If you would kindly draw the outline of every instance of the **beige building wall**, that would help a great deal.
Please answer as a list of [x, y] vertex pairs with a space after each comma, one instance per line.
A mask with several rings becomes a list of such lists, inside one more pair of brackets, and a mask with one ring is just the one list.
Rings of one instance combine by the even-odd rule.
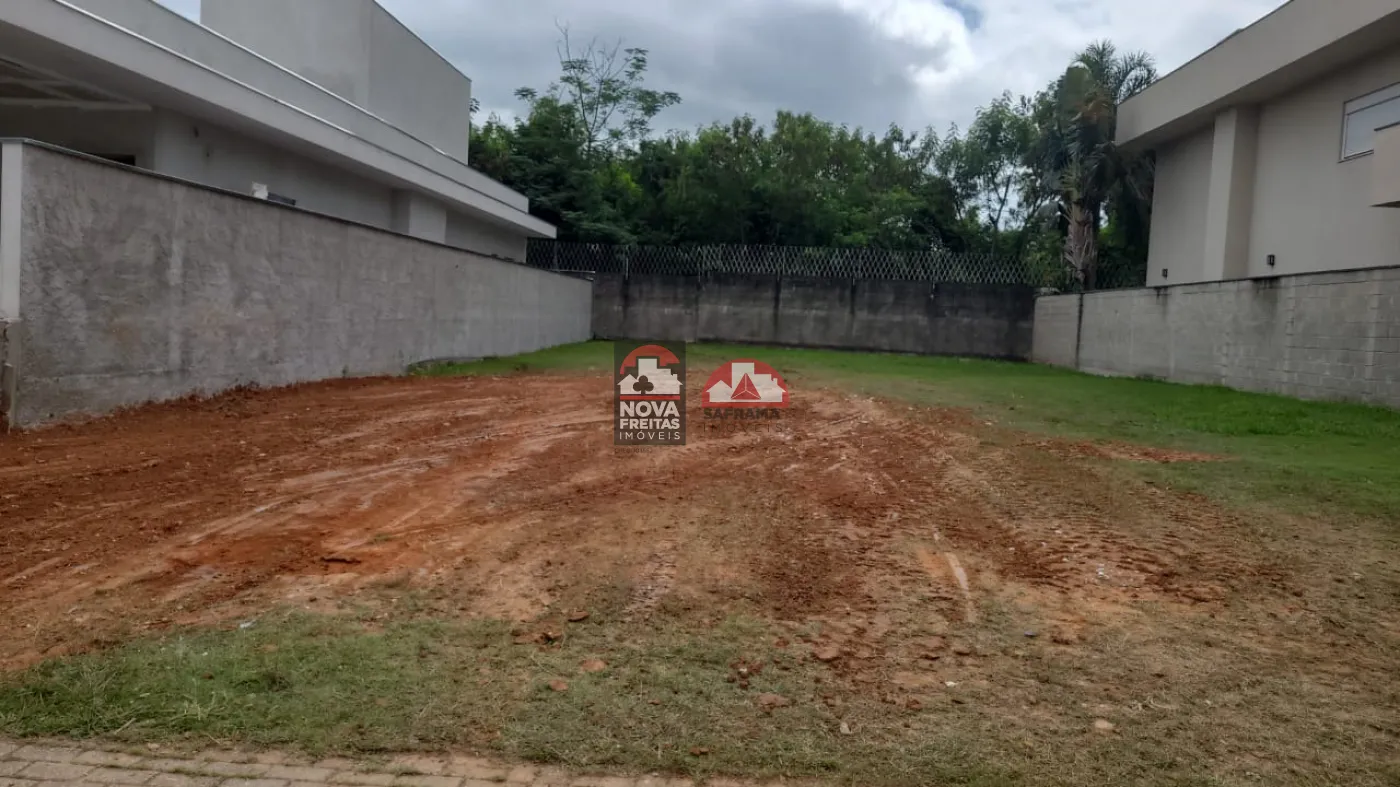
[[[1243, 267], [1226, 266], [1223, 276], [1206, 261], [1209, 213], [1222, 205], [1211, 203], [1211, 171], [1227, 165], [1218, 154], [1217, 123], [1171, 141], [1157, 148], [1157, 174], [1147, 284], [1153, 286], [1245, 277], [1260, 277], [1400, 264], [1400, 210], [1372, 206], [1375, 156], [1367, 155], [1341, 161], [1343, 105], [1350, 100], [1400, 82], [1400, 50], [1368, 57], [1258, 107], [1254, 166], [1244, 168], [1253, 179], [1252, 206], [1248, 215], [1247, 255]], [[1272, 253], [1276, 265], [1267, 265]]]
[[1360, 55], [1392, 49], [1400, 38], [1400, 0], [1289, 0], [1250, 26], [1230, 36], [1124, 104], [1118, 117], [1118, 142], [1154, 145], [1210, 120], [1213, 115], [1228, 106], [1265, 101], [1291, 90], [1317, 76], [1347, 65]]
[[[1365, 59], [1260, 108], [1258, 159], [1248, 275], [1259, 276], [1392, 265], [1400, 264], [1400, 210], [1371, 206], [1374, 156], [1366, 155], [1341, 162], [1343, 105], [1348, 101], [1400, 81], [1400, 50]], [[1276, 266], [1272, 269], [1266, 264], [1268, 254], [1276, 255]]]
[[1213, 126], [1168, 143], [1157, 151], [1157, 176], [1154, 191], [1147, 285], [1154, 286], [1201, 281], [1204, 277], [1205, 234], [1207, 229], [1207, 208], [1214, 138]]

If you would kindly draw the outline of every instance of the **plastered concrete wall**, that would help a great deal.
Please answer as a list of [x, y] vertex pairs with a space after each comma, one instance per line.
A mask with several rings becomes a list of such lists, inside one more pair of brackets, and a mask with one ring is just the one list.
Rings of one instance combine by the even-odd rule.
[[350, 101], [463, 162], [468, 161], [471, 81], [373, 0], [201, 0], [201, 23]]
[[[76, 5], [208, 67], [355, 134], [365, 140], [523, 211], [529, 207], [527, 198], [466, 166], [471, 81], [438, 59], [432, 82], [438, 95], [427, 94], [411, 70], [389, 86], [409, 84], [412, 89], [389, 96], [391, 111], [395, 102], [410, 102], [430, 120], [447, 105], [466, 118], [442, 123], [424, 136], [422, 127], [399, 126], [404, 118], [383, 117], [369, 102], [369, 61], [372, 3], [341, 0], [308, 0], [288, 4], [285, 0], [204, 0], [201, 18], [212, 29], [196, 24], [154, 0], [76, 0]], [[69, 147], [63, 140], [37, 135], [33, 137]], [[320, 82], [302, 73], [320, 68]], [[341, 81], [339, 93], [321, 83]], [[93, 74], [92, 82], [104, 82], [100, 74]], [[433, 146], [453, 156], [444, 158]], [[320, 24], [317, 15], [329, 17]], [[420, 43], [428, 55], [437, 56]]]
[[[1167, 144], [1158, 151], [1149, 247], [1148, 282], [1154, 284], [1171, 284], [1199, 281], [1204, 278], [1204, 254], [1214, 135], [1213, 124]], [[1168, 275], [1162, 278], [1164, 268]]]
[[[1400, 406], [1400, 267], [1085, 294], [1083, 300], [1082, 334], [1078, 338], [1080, 369], [1090, 373], [1155, 377], [1179, 382], [1217, 384], [1241, 389], [1323, 399], [1344, 399]], [[1058, 317], [1036, 327], [1034, 359], [1066, 366], [1064, 348], [1074, 341], [1074, 323]], [[1036, 315], [1063, 315], [1080, 296], [1068, 295], [1039, 298]]]
[[682, 277], [599, 274], [594, 284], [593, 327], [596, 337], [731, 342], [1024, 359], [1031, 353], [1034, 295], [1030, 287], [914, 283], [910, 282], [786, 279], [754, 276]]
[[0, 433], [7, 432], [11, 425], [16, 394], [18, 367], [18, 340], [19, 324], [0, 317]]
[[1153, 137], [1211, 115], [1232, 97], [1247, 100], [1336, 66], [1361, 54], [1394, 45], [1400, 14], [1395, 0], [1291, 0], [1253, 24], [1226, 39], [1124, 103], [1118, 113], [1118, 142], [1125, 145], [1139, 137]]
[[472, 91], [471, 81], [405, 25], [372, 0], [364, 0], [370, 5], [369, 98], [368, 109], [461, 161], [468, 162], [471, 119], [470, 107]]
[[525, 261], [528, 242], [527, 238], [519, 232], [454, 212], [449, 212], [447, 218], [446, 241], [448, 245], [519, 262]]
[[[1393, 49], [1362, 61], [1262, 107], [1259, 116], [1258, 156], [1248, 276], [1264, 276], [1356, 267], [1361, 259], [1376, 265], [1400, 265], [1400, 213], [1396, 209], [1372, 207], [1374, 156], [1368, 155], [1341, 161], [1343, 103], [1400, 81], [1400, 50]], [[1266, 263], [1268, 254], [1276, 254], [1276, 266], [1271, 270]]]
[[13, 422], [19, 359], [20, 340], [21, 234], [23, 190], [23, 148], [17, 142], [0, 143], [0, 432], [6, 431]]
[[291, 3], [280, 0], [200, 0], [201, 24], [316, 83], [326, 89], [362, 107], [369, 107], [370, 31], [370, 6], [363, 0], [301, 0]]
[[266, 184], [271, 192], [295, 199], [298, 207], [387, 229], [392, 227], [394, 197], [391, 189], [347, 171], [206, 122], [197, 121], [168, 110], [157, 110], [151, 168], [160, 173], [244, 194], [251, 194], [253, 182]]
[[98, 413], [129, 404], [222, 390], [239, 384], [279, 385], [330, 377], [398, 373], [411, 363], [436, 358], [506, 355], [589, 338], [591, 285], [585, 281], [486, 258], [290, 208], [194, 186], [37, 147], [24, 146], [20, 334], [25, 353], [19, 372], [14, 422], [26, 427], [77, 413]]
[[[1148, 279], [1153, 285], [1251, 277], [1265, 277], [1354, 268], [1363, 261], [1376, 265], [1400, 264], [1400, 210], [1373, 206], [1376, 157], [1368, 154], [1342, 161], [1341, 148], [1344, 103], [1400, 81], [1400, 51], [1392, 47], [1327, 74], [1256, 108], [1257, 131], [1252, 148], [1253, 163], [1240, 169], [1253, 181], [1249, 194], [1239, 196], [1253, 204], [1229, 228], [1245, 230], [1234, 245], [1245, 259], [1221, 272], [1206, 267], [1207, 210], [1217, 207], [1210, 200], [1212, 145], [1217, 130], [1214, 123], [1158, 147]], [[1275, 255], [1275, 266], [1268, 266], [1269, 255]]]

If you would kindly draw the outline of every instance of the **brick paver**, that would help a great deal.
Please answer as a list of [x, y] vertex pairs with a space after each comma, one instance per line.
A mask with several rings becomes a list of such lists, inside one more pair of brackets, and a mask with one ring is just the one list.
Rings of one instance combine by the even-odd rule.
[[131, 768], [115, 767], [98, 767], [83, 776], [82, 781], [87, 783], [111, 785], [143, 785], [154, 776], [154, 772]]
[[[72, 762], [88, 765], [122, 768], [136, 768], [143, 761], [142, 757], [124, 753], [90, 750], [82, 752]], [[0, 746], [0, 756], [3, 756], [3, 746]]]
[[307, 766], [281, 765], [274, 765], [263, 775], [267, 778], [276, 779], [284, 779], [295, 782], [312, 782], [324, 784], [334, 771], [330, 769]]
[[[656, 776], [628, 777], [569, 774], [557, 768], [543, 768], [471, 757], [437, 757], [410, 755], [380, 761], [337, 758], [314, 761], [274, 751], [252, 753], [226, 750], [213, 750], [184, 756], [153, 749], [149, 756], [92, 747], [0, 740], [0, 787], [261, 787], [662, 787], [698, 787], [692, 780]], [[756, 785], [718, 779], [713, 785]]]
[[18, 748], [7, 756], [8, 759], [38, 761], [53, 763], [69, 763], [82, 753], [82, 749], [58, 746], [26, 745]]
[[[196, 767], [201, 773], [246, 779], [257, 779], [264, 776], [273, 766], [255, 763], [231, 762], [217, 760], [197, 762]], [[274, 787], [271, 785], [228, 785], [228, 787]], [[282, 778], [282, 782], [288, 781]]]
[[327, 782], [337, 785], [361, 785], [365, 787], [387, 787], [392, 784], [397, 775], [390, 773], [365, 772], [358, 770], [351, 771], [340, 771], [333, 773]]
[[155, 773], [150, 780], [146, 783], [145, 787], [216, 787], [220, 781], [220, 777], [211, 777], [193, 776], [177, 773]]
[[280, 779], [250, 778], [234, 777], [226, 780], [222, 783], [222, 787], [288, 787], [288, 781]]
[[22, 778], [64, 782], [79, 781], [89, 772], [93, 770], [92, 766], [79, 765], [68, 762], [55, 762], [31, 761], [29, 765], [17, 775]]
[[393, 787], [461, 787], [464, 778], [457, 776], [414, 775], [400, 775], [393, 783]]

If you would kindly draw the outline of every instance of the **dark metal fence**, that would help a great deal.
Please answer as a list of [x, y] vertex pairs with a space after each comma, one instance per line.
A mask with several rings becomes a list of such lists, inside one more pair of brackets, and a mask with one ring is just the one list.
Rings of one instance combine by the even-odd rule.
[[[629, 246], [541, 240], [532, 240], [528, 246], [527, 265], [562, 272], [620, 274], [626, 277], [646, 275], [692, 276], [745, 275], [830, 279], [887, 280], [981, 284], [1020, 284], [1065, 291], [1080, 289], [1079, 276], [1059, 265], [1040, 265], [1019, 259], [935, 249], [925, 250], [738, 245], [676, 246]], [[1094, 288], [1143, 286], [1142, 272], [1102, 271]]]

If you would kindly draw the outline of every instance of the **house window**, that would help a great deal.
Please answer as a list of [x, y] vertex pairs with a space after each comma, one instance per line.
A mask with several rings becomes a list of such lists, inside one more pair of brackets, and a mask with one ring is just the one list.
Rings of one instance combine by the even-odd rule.
[[1349, 158], [1373, 152], [1376, 130], [1400, 122], [1400, 83], [1347, 102], [1344, 106], [1344, 117], [1342, 159]]

